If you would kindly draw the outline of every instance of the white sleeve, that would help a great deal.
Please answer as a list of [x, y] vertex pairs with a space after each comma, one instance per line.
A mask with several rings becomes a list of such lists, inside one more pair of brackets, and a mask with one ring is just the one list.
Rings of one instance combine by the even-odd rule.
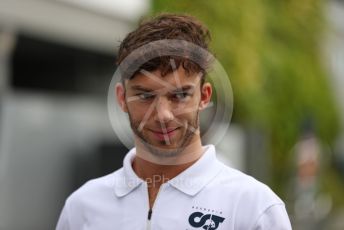
[[66, 203], [60, 215], [56, 228], [56, 230], [70, 230], [69, 222], [69, 218], [67, 203]]
[[264, 211], [259, 217], [253, 229], [256, 230], [290, 230], [292, 229], [288, 215], [285, 209], [285, 208], [284, 204], [277, 204], [271, 206]]

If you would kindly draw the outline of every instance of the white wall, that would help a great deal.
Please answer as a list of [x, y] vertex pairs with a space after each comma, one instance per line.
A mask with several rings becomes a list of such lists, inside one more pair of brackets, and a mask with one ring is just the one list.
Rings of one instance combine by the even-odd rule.
[[344, 157], [344, 2], [335, 1], [331, 1], [327, 10], [327, 14], [330, 24], [329, 32], [325, 46], [325, 54], [324, 61], [328, 66], [331, 73], [331, 81], [339, 111], [341, 116], [342, 127], [342, 134], [338, 142], [339, 148], [338, 152]]
[[18, 31], [55, 41], [66, 43], [82, 48], [98, 50], [102, 52], [113, 53], [122, 38], [130, 31], [132, 26], [135, 25], [137, 19], [148, 10], [149, 4], [149, 0], [140, 0], [140, 4], [134, 7], [135, 3], [138, 4], [135, 0], [116, 1], [106, 4], [107, 1], [92, 1], [94, 4], [87, 0], [0, 0], [0, 28], [10, 28], [11, 30]]

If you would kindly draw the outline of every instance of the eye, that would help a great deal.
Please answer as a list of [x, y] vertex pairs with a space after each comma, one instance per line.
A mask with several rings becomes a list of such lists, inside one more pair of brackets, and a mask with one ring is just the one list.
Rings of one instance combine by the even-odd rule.
[[154, 99], [155, 95], [151, 93], [141, 93], [136, 95], [142, 100], [147, 100]]
[[173, 97], [173, 99], [180, 101], [185, 100], [188, 96], [189, 98], [190, 94], [186, 92], [177, 92], [175, 93], [174, 93], [172, 97]]

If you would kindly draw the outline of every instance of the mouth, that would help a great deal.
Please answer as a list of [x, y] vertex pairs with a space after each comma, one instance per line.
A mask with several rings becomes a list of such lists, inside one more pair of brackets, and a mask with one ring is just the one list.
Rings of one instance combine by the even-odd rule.
[[175, 128], [166, 128], [166, 130], [150, 130], [154, 135], [154, 137], [160, 141], [162, 141], [166, 139], [166, 138], [170, 139], [169, 138], [173, 137], [179, 128], [179, 127]]
[[180, 127], [175, 127], [173, 128], [167, 128], [164, 130], [158, 129], [160, 130], [151, 130], [152, 132], [160, 134], [167, 134], [179, 128]]

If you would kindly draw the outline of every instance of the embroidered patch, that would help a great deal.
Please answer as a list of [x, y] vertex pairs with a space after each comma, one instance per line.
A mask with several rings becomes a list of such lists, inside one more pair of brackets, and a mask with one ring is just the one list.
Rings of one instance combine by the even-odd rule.
[[[198, 211], [197, 211], [195, 212], [194, 212], [190, 215], [188, 220], [190, 225], [193, 227], [198, 228], [202, 228], [206, 230], [216, 230], [219, 226], [219, 225], [226, 219], [222, 217], [214, 214], [209, 214]], [[210, 211], [210, 209], [200, 209], [206, 211]], [[215, 211], [213, 210], [212, 210], [213, 212]]]

